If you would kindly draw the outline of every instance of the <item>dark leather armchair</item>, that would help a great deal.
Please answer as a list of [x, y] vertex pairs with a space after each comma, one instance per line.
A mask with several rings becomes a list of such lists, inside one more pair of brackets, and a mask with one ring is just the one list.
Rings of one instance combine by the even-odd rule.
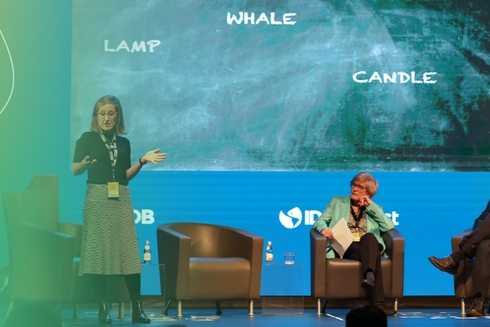
[[[74, 317], [78, 316], [76, 303], [91, 303], [96, 302], [89, 277], [78, 276], [78, 269], [81, 245], [82, 225], [78, 224], [59, 221], [59, 198], [58, 177], [54, 175], [37, 175], [25, 191], [3, 193], [3, 199], [9, 249], [10, 267], [10, 292], [12, 301], [40, 301], [74, 303]], [[123, 311], [122, 301], [129, 297], [122, 277], [117, 276], [110, 280], [108, 287], [109, 302], [120, 302], [120, 317]]]
[[[312, 228], [310, 232], [311, 268], [311, 289], [312, 297], [317, 299], [317, 314], [324, 313], [328, 299], [359, 299], [367, 297], [365, 291], [361, 286], [362, 278], [362, 270], [360, 261], [338, 258], [326, 259], [326, 253], [327, 239]], [[381, 265], [383, 276], [383, 284], [386, 298], [394, 298], [395, 310], [398, 310], [398, 298], [403, 297], [404, 265], [404, 239], [400, 233], [396, 230], [392, 230], [381, 234], [386, 246], [387, 259], [382, 258]], [[321, 304], [321, 299], [324, 299], [323, 304]]]
[[73, 265], [73, 256], [75, 244], [75, 238], [60, 231], [58, 227], [58, 189], [56, 176], [37, 176], [25, 191], [3, 193], [3, 200], [9, 250], [10, 278], [10, 295], [12, 301], [34, 301], [67, 302], [69, 298]]
[[249, 315], [253, 316], [253, 299], [258, 299], [260, 295], [260, 287], [262, 264], [263, 238], [242, 230], [223, 226], [198, 223], [170, 223], [158, 226], [157, 231], [158, 252], [159, 264], [165, 264], [165, 278], [161, 278], [162, 292], [167, 297], [166, 312], [172, 299], [178, 301], [177, 310], [177, 316], [182, 317], [182, 301], [189, 300], [216, 300], [218, 315], [220, 311], [219, 300], [228, 300], [249, 299]]

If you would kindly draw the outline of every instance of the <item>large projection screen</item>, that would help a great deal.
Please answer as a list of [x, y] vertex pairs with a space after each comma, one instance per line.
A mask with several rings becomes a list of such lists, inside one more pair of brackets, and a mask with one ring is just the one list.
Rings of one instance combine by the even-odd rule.
[[[419, 288], [411, 279], [422, 264], [430, 271], [425, 252], [408, 247], [424, 226], [422, 211], [433, 218], [436, 212], [449, 223], [438, 229], [430, 254], [447, 254], [450, 235], [458, 233], [461, 226], [471, 227], [473, 220], [486, 206], [485, 183], [488, 179], [490, 116], [489, 90], [490, 54], [489, 33], [490, 9], [487, 1], [452, 1], [216, 0], [73, 0], [71, 145], [90, 127], [91, 111], [96, 100], [105, 94], [114, 94], [121, 100], [134, 163], [149, 149], [160, 148], [169, 154], [163, 165], [145, 166], [145, 172], [132, 183], [137, 223], [145, 213], [155, 218], [149, 226], [138, 226], [140, 244], [147, 238], [156, 243], [154, 234], [157, 224], [178, 220], [215, 222], [236, 226], [273, 239], [281, 250], [294, 238], [294, 249], [305, 266], [305, 294], [309, 294], [309, 227], [333, 195], [348, 195], [348, 181], [357, 171], [371, 171], [382, 179], [379, 195], [375, 198], [398, 223], [397, 227], [407, 239], [405, 285], [406, 295], [452, 295], [452, 285], [443, 277], [441, 287]], [[446, 210], [448, 201], [457, 202], [463, 193], [471, 211]], [[241, 211], [232, 221], [228, 219], [234, 210]], [[213, 218], [199, 216], [206, 209]], [[164, 186], [158, 184], [158, 180], [172, 181]], [[302, 224], [298, 223], [295, 211], [301, 214]], [[291, 219], [292, 226], [284, 226], [285, 219]]]

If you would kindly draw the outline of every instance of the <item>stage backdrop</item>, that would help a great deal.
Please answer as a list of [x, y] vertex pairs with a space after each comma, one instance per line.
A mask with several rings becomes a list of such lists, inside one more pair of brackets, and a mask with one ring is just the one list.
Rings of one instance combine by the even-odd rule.
[[[277, 262], [281, 262], [284, 251], [296, 251], [297, 262], [304, 265], [304, 295], [310, 295], [309, 228], [333, 195], [349, 195], [349, 181], [357, 171], [371, 171], [380, 181], [380, 190], [374, 201], [380, 204], [406, 239], [405, 295], [453, 295], [451, 277], [432, 268], [426, 258], [430, 255], [447, 255], [450, 250], [450, 236], [472, 225], [474, 219], [484, 208], [487, 201], [490, 105], [488, 97], [489, 50], [488, 35], [489, 7], [483, 1], [342, 1], [298, 0], [282, 1], [236, 0], [232, 1], [110, 0], [73, 0], [71, 143], [73, 153], [75, 141], [89, 128], [92, 108], [97, 99], [106, 94], [118, 95], [122, 103], [134, 162], [149, 149], [161, 148], [169, 158], [159, 166], [148, 165], [131, 184], [141, 249], [146, 239], [152, 243], [155, 257], [157, 224], [178, 221], [196, 221], [228, 225], [248, 230], [273, 242]], [[81, 212], [84, 179], [80, 177], [67, 186], [74, 190], [65, 196], [64, 209], [76, 215]], [[154, 295], [156, 287], [143, 291]]]

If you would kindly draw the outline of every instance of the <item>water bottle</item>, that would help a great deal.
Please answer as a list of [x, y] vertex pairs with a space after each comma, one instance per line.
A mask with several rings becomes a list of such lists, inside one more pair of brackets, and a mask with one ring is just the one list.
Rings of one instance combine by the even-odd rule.
[[147, 240], [145, 245], [144, 247], [143, 260], [144, 264], [150, 264], [151, 262], [151, 251], [149, 241]]
[[267, 245], [266, 252], [266, 264], [269, 265], [273, 264], [273, 260], [274, 254], [273, 256], [272, 242], [270, 241], [269, 240]]

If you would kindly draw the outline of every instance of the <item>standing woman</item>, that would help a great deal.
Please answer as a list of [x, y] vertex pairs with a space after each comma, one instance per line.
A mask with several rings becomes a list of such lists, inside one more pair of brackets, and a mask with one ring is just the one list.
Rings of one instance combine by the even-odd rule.
[[92, 277], [94, 290], [97, 296], [99, 305], [98, 322], [108, 324], [112, 322], [106, 303], [105, 284], [105, 275], [123, 275], [131, 298], [132, 306], [132, 322], [149, 324], [150, 320], [143, 311], [140, 296], [141, 280], [140, 275], [142, 271], [132, 205], [128, 183], [148, 161], [156, 165], [167, 157], [157, 149], [148, 152], [135, 164], [131, 166], [130, 140], [118, 135], [125, 133], [123, 114], [121, 104], [115, 96], [107, 95], [97, 101], [92, 112], [91, 131], [85, 133], [77, 140], [71, 172], [76, 176], [88, 171], [87, 188], [83, 212], [84, 220], [79, 275], [88, 275]]

